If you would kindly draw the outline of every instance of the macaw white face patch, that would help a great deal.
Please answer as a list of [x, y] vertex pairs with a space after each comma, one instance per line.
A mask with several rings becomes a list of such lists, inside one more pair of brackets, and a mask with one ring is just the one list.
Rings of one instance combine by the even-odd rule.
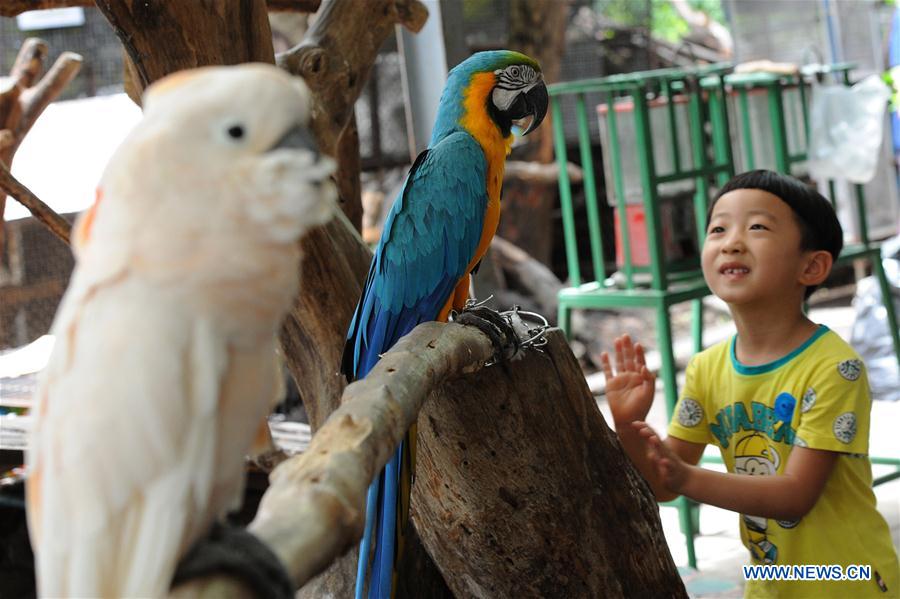
[[862, 371], [862, 362], [857, 359], [844, 360], [838, 364], [838, 370], [840, 375], [847, 380], [854, 381], [858, 379]]
[[703, 415], [703, 410], [699, 403], [690, 398], [683, 398], [679, 406], [677, 416], [679, 424], [686, 427], [693, 427], [701, 422]]
[[847, 412], [838, 416], [835, 420], [833, 426], [833, 431], [836, 438], [843, 443], [848, 444], [855, 438], [857, 428], [856, 425], [856, 418], [854, 412]]
[[801, 402], [801, 412], [804, 413], [808, 412], [815, 404], [817, 397], [816, 393], [814, 388], [810, 387], [806, 391], [803, 396]]

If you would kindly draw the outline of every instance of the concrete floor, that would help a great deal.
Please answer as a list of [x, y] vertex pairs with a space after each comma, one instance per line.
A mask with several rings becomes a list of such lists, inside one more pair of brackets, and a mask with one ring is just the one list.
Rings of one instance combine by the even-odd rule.
[[[712, 506], [702, 506], [700, 510], [700, 534], [694, 539], [698, 570], [687, 568], [687, 554], [684, 538], [679, 529], [678, 511], [674, 508], [660, 507], [660, 515], [674, 561], [678, 565], [690, 596], [696, 598], [732, 598], [743, 597], [743, 582], [741, 566], [749, 562], [748, 552], [740, 541], [738, 515]], [[900, 424], [900, 402], [875, 401], [872, 407], [870, 441], [870, 456], [900, 456], [900, 436], [896, 433]], [[878, 486], [875, 490], [879, 509], [890, 525], [895, 545], [900, 553], [900, 479]], [[810, 313], [813, 321], [827, 325], [848, 341], [854, 317], [853, 308], [845, 307], [815, 309]], [[656, 400], [647, 421], [659, 431], [665, 431], [668, 421], [666, 415], [662, 387], [658, 382]], [[704, 341], [709, 345], [734, 333], [731, 326], [712, 330]], [[611, 423], [611, 416], [604, 397], [600, 395], [597, 402], [607, 421]], [[676, 354], [691, 351], [688, 339], [676, 343]], [[876, 477], [890, 470], [875, 466], [872, 471]], [[711, 455], [718, 455], [717, 450], [708, 447], [707, 452]], [[648, 361], [653, 362], [656, 358], [648, 355]]]

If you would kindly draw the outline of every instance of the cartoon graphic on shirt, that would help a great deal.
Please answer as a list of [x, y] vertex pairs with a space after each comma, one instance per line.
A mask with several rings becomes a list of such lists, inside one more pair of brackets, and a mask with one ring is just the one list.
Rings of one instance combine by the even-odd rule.
[[[739, 440], [735, 447], [734, 471], [739, 474], [758, 476], [774, 476], [781, 461], [779, 454], [762, 434], [755, 432]], [[768, 540], [767, 535], [768, 522], [766, 518], [742, 515], [747, 531], [749, 544], [753, 558], [768, 564], [776, 562], [777, 557], [777, 547]]]

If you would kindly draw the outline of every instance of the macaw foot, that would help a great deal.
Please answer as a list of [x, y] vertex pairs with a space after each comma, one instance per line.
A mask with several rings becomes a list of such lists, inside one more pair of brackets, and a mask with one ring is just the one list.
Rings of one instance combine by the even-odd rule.
[[483, 305], [471, 303], [466, 306], [463, 311], [452, 316], [452, 321], [460, 324], [476, 327], [490, 339], [494, 348], [494, 354], [490, 364], [507, 361], [517, 354], [521, 347], [519, 336], [509, 318], [505, 315]]
[[243, 528], [217, 522], [213, 526], [207, 537], [199, 540], [181, 560], [174, 576], [172, 586], [197, 578], [218, 574], [222, 574], [240, 579], [248, 588], [253, 590], [255, 596], [270, 599], [291, 599], [294, 595], [294, 586], [292, 580], [279, 559], [268, 546]]

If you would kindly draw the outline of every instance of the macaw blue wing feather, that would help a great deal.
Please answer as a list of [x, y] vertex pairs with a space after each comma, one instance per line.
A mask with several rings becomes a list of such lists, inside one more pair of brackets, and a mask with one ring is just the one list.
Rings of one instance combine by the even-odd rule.
[[352, 380], [364, 377], [382, 354], [417, 325], [436, 318], [468, 266], [480, 241], [488, 199], [485, 180], [486, 166], [483, 150], [468, 133], [458, 132], [448, 136], [420, 155], [411, 169], [406, 182], [388, 216], [358, 305], [349, 329], [341, 370]]

